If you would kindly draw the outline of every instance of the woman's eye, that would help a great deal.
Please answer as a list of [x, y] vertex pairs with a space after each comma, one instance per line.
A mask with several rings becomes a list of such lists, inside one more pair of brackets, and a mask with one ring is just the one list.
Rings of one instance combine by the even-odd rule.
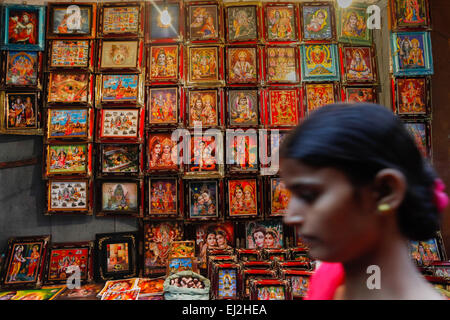
[[299, 198], [308, 203], [312, 203], [317, 197], [318, 196], [318, 192], [313, 190], [306, 190], [302, 188], [300, 188], [296, 190], [292, 190], [292, 193], [296, 195]]

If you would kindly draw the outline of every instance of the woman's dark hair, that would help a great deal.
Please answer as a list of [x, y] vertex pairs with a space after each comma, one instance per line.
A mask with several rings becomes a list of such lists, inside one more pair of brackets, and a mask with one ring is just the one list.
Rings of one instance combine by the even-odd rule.
[[407, 181], [407, 189], [404, 200], [399, 208], [397, 215], [399, 228], [404, 235], [412, 240], [426, 240], [436, 236], [436, 232], [439, 228], [439, 214], [433, 199], [433, 186], [436, 174], [427, 161], [423, 158], [412, 137], [399, 119], [389, 110], [382, 106], [368, 103], [354, 104], [339, 103], [325, 106], [314, 112], [286, 138], [282, 145], [280, 152], [282, 158], [296, 159], [307, 165], [318, 168], [323, 167], [333, 167], [344, 172], [356, 188], [372, 182], [376, 174], [384, 168], [395, 168], [403, 173]]

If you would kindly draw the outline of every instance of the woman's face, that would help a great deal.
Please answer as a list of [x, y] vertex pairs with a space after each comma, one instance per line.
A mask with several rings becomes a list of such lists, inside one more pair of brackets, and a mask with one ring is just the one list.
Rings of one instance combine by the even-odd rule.
[[264, 246], [265, 235], [261, 232], [257, 232], [253, 235], [254, 237], [254, 239], [256, 246], [260, 248]]
[[225, 240], [226, 240], [224, 236], [220, 234], [217, 234], [216, 237], [217, 243], [219, 246], [223, 246], [226, 242]]
[[266, 248], [273, 248], [274, 246], [275, 239], [274, 238], [272, 235], [273, 234], [267, 233], [265, 236], [264, 244]]
[[157, 144], [155, 145], [153, 150], [155, 154], [160, 154], [161, 152], [161, 145], [159, 144]]
[[359, 187], [357, 196], [354, 187], [343, 172], [333, 168], [314, 168], [292, 159], [285, 159], [282, 164], [282, 175], [287, 187], [291, 192], [291, 198], [284, 222], [294, 226], [298, 235], [306, 242], [310, 249], [310, 255], [315, 259], [332, 262], [344, 262], [358, 258], [374, 248], [381, 240], [381, 231], [383, 227], [376, 211], [377, 204], [373, 189], [367, 186]]
[[208, 246], [211, 247], [212, 247], [217, 245], [216, 238], [215, 234], [213, 233], [209, 233], [211, 234], [208, 234], [206, 241]]
[[237, 187], [235, 195], [237, 199], [241, 199], [243, 195], [242, 189], [238, 188]]

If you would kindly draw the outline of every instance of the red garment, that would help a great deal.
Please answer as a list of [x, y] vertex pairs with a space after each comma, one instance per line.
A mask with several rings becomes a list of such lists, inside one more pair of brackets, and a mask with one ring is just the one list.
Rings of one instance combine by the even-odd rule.
[[341, 263], [329, 263], [323, 262], [314, 273], [311, 277], [309, 288], [305, 300], [333, 300], [336, 291], [339, 286], [343, 284], [345, 277], [344, 269]]

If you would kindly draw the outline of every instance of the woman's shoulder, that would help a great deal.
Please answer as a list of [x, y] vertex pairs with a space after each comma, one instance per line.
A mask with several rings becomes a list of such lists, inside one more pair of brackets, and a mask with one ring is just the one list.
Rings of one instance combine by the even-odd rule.
[[335, 294], [337, 288], [343, 283], [345, 274], [344, 269], [341, 263], [334, 263], [322, 262], [314, 273], [311, 277], [309, 288], [307, 295], [305, 299], [308, 300], [332, 300]]

